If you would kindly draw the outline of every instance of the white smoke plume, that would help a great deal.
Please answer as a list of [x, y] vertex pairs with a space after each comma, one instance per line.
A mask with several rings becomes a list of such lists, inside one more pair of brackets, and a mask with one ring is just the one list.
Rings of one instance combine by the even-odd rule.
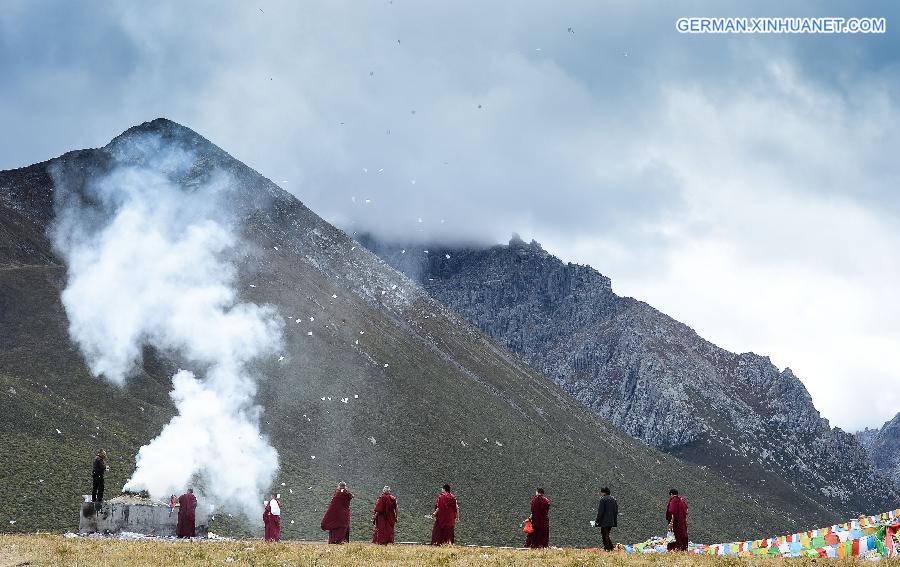
[[93, 374], [120, 385], [140, 367], [142, 348], [149, 345], [182, 361], [194, 370], [180, 370], [173, 376], [171, 396], [179, 413], [137, 455], [136, 469], [125, 488], [134, 490], [145, 489], [157, 498], [177, 494], [198, 482], [208, 502], [243, 512], [251, 520], [257, 519], [262, 493], [270, 486], [278, 465], [278, 455], [259, 431], [260, 408], [253, 403], [257, 387], [249, 366], [257, 358], [277, 351], [281, 345], [281, 320], [272, 307], [240, 302], [235, 291], [236, 268], [227, 256], [239, 242], [233, 215], [227, 213], [227, 197], [235, 189], [233, 179], [223, 173], [192, 178], [196, 157], [151, 135], [122, 143], [113, 151], [114, 163], [107, 172], [80, 185], [62, 172], [55, 172], [58, 197], [54, 244], [68, 264], [68, 281], [61, 298], [70, 322], [69, 330]]

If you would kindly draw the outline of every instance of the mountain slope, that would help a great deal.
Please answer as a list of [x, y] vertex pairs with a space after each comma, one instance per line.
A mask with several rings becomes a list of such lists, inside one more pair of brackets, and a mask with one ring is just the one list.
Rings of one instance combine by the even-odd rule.
[[900, 487], [900, 412], [894, 418], [884, 424], [880, 429], [867, 429], [856, 433], [857, 437], [871, 458], [875, 468], [893, 481], [896, 486]]
[[[103, 149], [73, 151], [51, 161], [0, 173], [0, 396], [5, 410], [0, 414], [0, 520], [14, 531], [71, 529], [76, 525], [79, 494], [88, 491], [90, 459], [99, 446], [108, 449], [112, 463], [106, 491], [114, 495], [133, 470], [136, 450], [155, 436], [175, 412], [169, 393], [172, 374], [184, 364], [176, 355], [145, 349], [141, 371], [121, 388], [91, 377], [79, 351], [70, 341], [60, 295], [67, 269], [53, 251], [46, 233], [53, 220], [55, 187], [49, 170], [65, 176], [74, 190], [121, 163], [148, 164], [159, 147], [172, 147], [192, 157], [190, 173], [176, 180], [186, 192], [215, 170], [232, 177], [227, 196], [238, 216], [244, 242], [230, 253], [238, 267], [241, 300], [272, 304], [285, 319], [283, 361], [276, 356], [258, 366], [263, 429], [280, 455], [281, 466], [274, 488], [282, 493], [285, 537], [320, 539], [319, 520], [335, 483], [345, 479], [358, 497], [353, 501], [353, 538], [368, 538], [371, 506], [384, 483], [393, 486], [400, 502], [399, 540], [427, 540], [432, 499], [443, 482], [453, 484], [464, 514], [457, 531], [460, 542], [516, 544], [522, 540], [519, 527], [534, 487], [543, 484], [554, 503], [552, 541], [558, 544], [594, 544], [599, 536], [588, 527], [599, 486], [611, 485], [623, 512], [617, 536], [636, 541], [663, 530], [662, 507], [668, 487], [678, 485], [691, 500], [692, 536], [698, 540], [732, 540], [817, 525], [831, 518], [826, 510], [774, 505], [747, 489], [642, 444], [579, 404], [553, 383], [304, 206], [301, 202], [189, 129], [161, 118], [128, 130]], [[209, 526], [215, 532], [238, 533], [244, 528], [221, 512]]]
[[588, 266], [564, 264], [533, 241], [528, 245], [516, 237], [507, 246], [457, 247], [397, 245], [362, 236], [359, 240], [393, 266], [414, 278], [432, 295], [522, 356], [523, 360], [558, 383], [584, 405], [650, 445], [716, 471], [756, 490], [768, 500], [811, 510], [821, 506], [840, 516], [892, 507], [900, 500], [897, 493], [875, 474], [857, 440], [821, 418], [804, 386], [789, 368], [781, 372], [764, 356], [730, 353], [702, 339], [693, 330], [644, 303], [614, 294], [609, 279]]

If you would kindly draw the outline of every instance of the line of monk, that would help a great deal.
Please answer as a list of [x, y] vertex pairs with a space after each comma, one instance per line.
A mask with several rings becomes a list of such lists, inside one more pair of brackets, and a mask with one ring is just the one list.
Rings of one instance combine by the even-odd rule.
[[[321, 530], [329, 532], [328, 544], [342, 544], [350, 541], [350, 505], [353, 495], [348, 489], [346, 483], [339, 482], [321, 522]], [[449, 485], [445, 484], [434, 503], [431, 545], [455, 544], [455, 525], [459, 520], [459, 504]], [[537, 488], [530, 504], [531, 513], [525, 522], [531, 526], [526, 532], [525, 548], [549, 548], [550, 516], [551, 501], [544, 494], [544, 488]], [[395, 543], [395, 527], [397, 520], [397, 499], [386, 485], [372, 510], [373, 535], [372, 543], [386, 545]], [[687, 515], [689, 506], [686, 500], [675, 488], [670, 490], [665, 515], [672, 541], [668, 545], [669, 551], [688, 551]], [[610, 535], [611, 529], [617, 526], [618, 502], [611, 496], [609, 488], [605, 487], [600, 490], [600, 499], [596, 520], [590, 523], [601, 530], [604, 551], [613, 551], [614, 547]], [[191, 487], [177, 499], [179, 507], [176, 535], [180, 538], [196, 537], [195, 516], [197, 500]], [[281, 541], [281, 508], [280, 495], [273, 492], [266, 502], [263, 516], [265, 541]]]
[[[345, 482], [339, 482], [321, 521], [321, 529], [328, 532], [328, 544], [341, 544], [350, 541], [350, 503], [353, 497]], [[445, 484], [435, 500], [432, 513], [433, 523], [431, 545], [455, 544], [455, 527], [460, 518], [458, 501], [449, 484]], [[544, 495], [544, 489], [539, 487], [530, 501], [530, 514], [526, 521], [527, 525], [525, 546], [531, 548], [549, 548], [551, 501]], [[385, 485], [372, 511], [373, 536], [372, 543], [386, 545], [395, 543], [395, 527], [397, 520], [397, 499], [391, 492], [389, 487]], [[665, 514], [671, 541], [667, 545], [669, 551], [688, 551], [688, 530], [687, 525], [688, 503], [677, 489], [671, 488]], [[617, 527], [618, 504], [605, 486], [600, 492], [600, 499], [596, 519], [590, 525], [601, 528], [603, 550], [610, 551], [614, 549], [610, 534], [612, 528]], [[177, 499], [179, 508], [176, 535], [180, 538], [196, 537], [196, 517], [197, 499], [190, 488]], [[265, 541], [281, 541], [281, 503], [279, 494], [272, 493], [266, 502], [263, 517]], [[92, 496], [97, 502], [102, 499], [103, 484], [95, 479], [105, 471], [105, 451], [100, 451], [93, 465], [94, 487]], [[173, 495], [171, 506], [176, 503]]]
[[[432, 516], [433, 521], [431, 545], [455, 544], [455, 527], [460, 518], [458, 501], [449, 484], [445, 484], [435, 500]], [[340, 482], [322, 519], [321, 529], [329, 532], [329, 543], [339, 544], [349, 542], [350, 502], [353, 496], [347, 489], [346, 483]], [[543, 488], [538, 487], [530, 503], [530, 514], [526, 520], [527, 525], [525, 547], [536, 549], [549, 547], [551, 501], [546, 496]], [[372, 543], [385, 545], [394, 543], [397, 518], [397, 499], [386, 485], [372, 510], [373, 535]], [[670, 491], [665, 515], [672, 541], [668, 544], [669, 551], [688, 551], [687, 519], [688, 502], [673, 487]], [[600, 528], [604, 551], [613, 551], [615, 547], [611, 538], [611, 530], [617, 526], [618, 504], [607, 486], [600, 490], [600, 499], [596, 518], [590, 525]]]

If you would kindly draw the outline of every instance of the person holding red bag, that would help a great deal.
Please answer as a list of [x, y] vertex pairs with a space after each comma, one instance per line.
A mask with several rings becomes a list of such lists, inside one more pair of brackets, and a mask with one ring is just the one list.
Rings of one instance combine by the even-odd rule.
[[[550, 526], [549, 517], [549, 512], [551, 504], [550, 500], [545, 496], [543, 488], [537, 488], [534, 496], [531, 501], [531, 514], [526, 522], [526, 538], [525, 546], [535, 549], [549, 547], [549, 530]], [[529, 524], [531, 527], [531, 533], [527, 531]]]

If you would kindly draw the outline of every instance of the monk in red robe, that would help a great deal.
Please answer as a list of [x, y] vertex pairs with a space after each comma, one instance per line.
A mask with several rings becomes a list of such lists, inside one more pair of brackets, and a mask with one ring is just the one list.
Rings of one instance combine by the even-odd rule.
[[278, 494], [272, 493], [270, 498], [266, 503], [263, 516], [264, 526], [264, 538], [266, 542], [275, 541], [280, 541], [281, 505]]
[[395, 496], [392, 495], [388, 486], [385, 486], [381, 495], [377, 501], [373, 511], [373, 522], [374, 528], [373, 533], [372, 542], [378, 544], [385, 545], [394, 543], [395, 533], [395, 526], [397, 518], [397, 504]]
[[688, 551], [688, 532], [687, 525], [688, 503], [680, 494], [677, 489], [670, 489], [670, 496], [666, 511], [666, 518], [669, 524], [669, 530], [673, 532], [675, 537], [675, 541], [668, 544], [668, 550]]
[[197, 500], [193, 493], [193, 489], [189, 488], [187, 492], [181, 495], [178, 499], [179, 509], [176, 530], [176, 536], [179, 538], [189, 538], [196, 537], [195, 520], [195, 516]]
[[451, 544], [455, 543], [455, 537], [454, 535], [455, 525], [459, 518], [459, 509], [456, 497], [452, 494], [450, 485], [445, 484], [441, 493], [435, 500], [435, 507], [432, 515], [435, 519], [433, 528], [431, 545], [436, 545]]
[[350, 541], [350, 502], [353, 496], [347, 488], [346, 483], [340, 482], [324, 515], [321, 522], [321, 529], [329, 532], [328, 544], [340, 544]]
[[533, 532], [526, 537], [526, 547], [535, 548], [545, 548], [549, 546], [549, 513], [551, 504], [548, 498], [544, 494], [544, 488], [537, 488], [534, 496], [531, 501], [531, 514], [530, 518], [533, 528]]

